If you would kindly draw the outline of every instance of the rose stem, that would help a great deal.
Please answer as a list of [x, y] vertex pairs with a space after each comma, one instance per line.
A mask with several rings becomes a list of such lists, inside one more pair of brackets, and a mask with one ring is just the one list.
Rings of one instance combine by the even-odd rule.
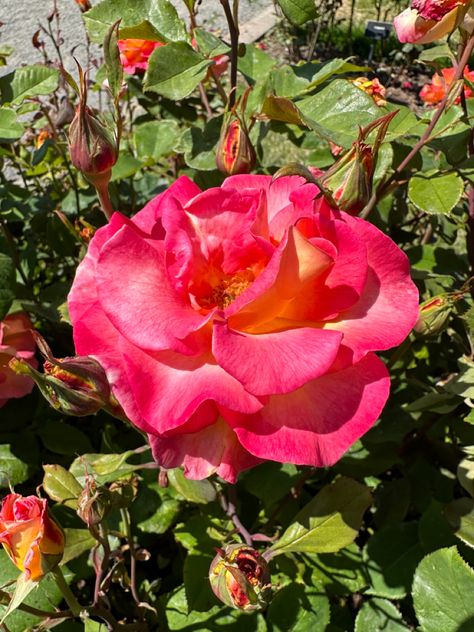
[[57, 585], [61, 592], [74, 617], [79, 617], [83, 607], [79, 604], [66, 581], [62, 572], [60, 568], [56, 567], [52, 572], [54, 575]]
[[232, 12], [228, 0], [220, 0], [220, 1], [225, 13], [229, 29], [231, 48], [230, 60], [231, 62], [231, 70], [230, 75], [231, 89], [229, 95], [228, 103], [229, 109], [232, 109], [235, 104], [236, 96], [238, 57], [239, 36], [238, 17], [238, 1], [234, 0], [234, 11]]

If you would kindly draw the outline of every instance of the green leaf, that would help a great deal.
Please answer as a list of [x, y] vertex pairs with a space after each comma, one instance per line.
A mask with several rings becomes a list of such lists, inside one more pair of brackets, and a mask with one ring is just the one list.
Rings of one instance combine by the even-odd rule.
[[474, 601], [471, 597], [474, 593], [474, 571], [462, 558], [455, 547], [438, 549], [424, 558], [416, 570], [412, 592], [415, 610], [422, 632], [468, 632], [474, 628]]
[[14, 263], [10, 257], [0, 252], [0, 320], [5, 317], [15, 297], [14, 292], [15, 278], [16, 276]]
[[367, 586], [369, 582], [365, 566], [362, 560], [362, 554], [357, 545], [354, 543], [336, 553], [330, 553], [311, 556], [312, 564], [312, 581], [314, 586], [322, 586], [327, 593], [332, 594], [341, 595], [358, 592]]
[[182, 151], [187, 165], [196, 169], [209, 171], [216, 169], [216, 151], [219, 139], [222, 122], [222, 117], [218, 116], [211, 119], [205, 124], [204, 129], [194, 126], [188, 129], [183, 133], [178, 150]]
[[446, 506], [444, 512], [445, 517], [453, 528], [457, 537], [469, 546], [474, 548], [474, 500], [467, 498], [461, 498], [453, 501]]
[[363, 515], [371, 503], [372, 498], [369, 489], [365, 486], [350, 478], [340, 477], [334, 483], [323, 488], [296, 516], [294, 521], [281, 537], [270, 549], [274, 555], [291, 552], [329, 553], [337, 551], [353, 542], [361, 526]]
[[316, 4], [314, 0], [276, 0], [286, 18], [295, 25], [300, 26], [311, 20], [315, 19], [317, 17]]
[[[187, 554], [183, 569], [183, 577], [189, 611], [190, 612], [194, 610], [202, 612], [206, 612], [215, 605], [215, 597], [210, 587], [210, 584], [207, 578], [213, 557], [208, 555]], [[202, 581], [204, 577], [207, 581]]]
[[45, 446], [50, 450], [58, 454], [71, 455], [90, 451], [92, 446], [87, 435], [78, 428], [70, 424], [51, 419], [48, 419], [43, 427], [39, 430], [39, 434]]
[[372, 70], [369, 67], [356, 65], [351, 63], [347, 60], [340, 58], [335, 58], [322, 64], [313, 64], [317, 67], [319, 66], [318, 70], [311, 78], [311, 80], [307, 87], [307, 90], [312, 90], [335, 74], [352, 73], [356, 73], [363, 74]]
[[27, 480], [29, 476], [29, 469], [28, 464], [23, 461], [14, 454], [10, 445], [8, 444], [0, 445], [0, 488], [6, 488], [17, 485]]
[[18, 68], [12, 73], [6, 75], [0, 79], [0, 90], [3, 103], [7, 102], [15, 104], [21, 103], [24, 99], [44, 95], [48, 95], [52, 93], [57, 89], [59, 80], [59, 73], [55, 68], [38, 65], [33, 65]]
[[460, 483], [467, 492], [474, 498], [474, 461], [472, 457], [468, 457], [461, 460], [458, 465], [457, 470], [457, 476]]
[[330, 607], [328, 598], [323, 594], [318, 593], [313, 587], [293, 583], [281, 589], [274, 597], [268, 609], [267, 620], [269, 627], [269, 632], [324, 632], [327, 628], [330, 618]]
[[208, 480], [192, 480], [185, 478], [183, 471], [179, 468], [168, 470], [168, 476], [170, 484], [187, 500], [193, 503], [206, 504], [215, 500], [216, 498], [216, 490], [213, 484]]
[[84, 15], [85, 23], [91, 39], [96, 42], [101, 43], [112, 24], [121, 19], [119, 34], [120, 39], [134, 38], [153, 39], [165, 42], [171, 41], [186, 40], [187, 36], [185, 24], [179, 17], [173, 4], [167, 0], [120, 0], [104, 0], [96, 5]]
[[17, 116], [14, 110], [4, 107], [0, 107], [0, 142], [5, 143], [12, 142], [18, 139], [22, 136], [24, 129], [23, 125], [17, 120]]
[[120, 454], [84, 454], [75, 459], [68, 470], [73, 474], [80, 484], [84, 484], [85, 480], [87, 474], [92, 475], [98, 484], [102, 485], [117, 480], [122, 477], [130, 474], [141, 466], [126, 463], [127, 458], [133, 454], [132, 450]]
[[408, 190], [408, 195], [411, 202], [420, 210], [430, 214], [449, 214], [461, 199], [464, 187], [462, 179], [456, 173], [451, 173], [443, 175], [438, 172], [433, 170], [425, 173], [417, 173], [410, 180]]
[[401, 523], [401, 524], [388, 527], [377, 532], [369, 541], [363, 552], [371, 582], [371, 586], [366, 593], [388, 598], [403, 598], [409, 591], [414, 571], [423, 554], [418, 538], [418, 525], [414, 523]]
[[94, 621], [90, 619], [86, 619], [84, 623], [84, 632], [107, 632], [108, 628], [106, 624], [101, 623]]
[[178, 100], [189, 96], [198, 85], [205, 78], [208, 67], [213, 63], [194, 50], [189, 44], [182, 42], [175, 42], [154, 50], [148, 62], [148, 68], [145, 75], [144, 86], [145, 91], [151, 91], [173, 100]]
[[211, 33], [201, 28], [196, 28], [193, 32], [194, 37], [198, 46], [200, 52], [208, 58], [228, 53], [230, 50], [229, 46]]
[[123, 69], [120, 58], [120, 52], [118, 46], [118, 22], [110, 27], [106, 34], [103, 47], [104, 49], [104, 56], [108, 82], [112, 96], [117, 99], [122, 86], [123, 78]]
[[112, 169], [112, 174], [111, 181], [116, 181], [128, 178], [134, 176], [136, 172], [140, 169], [142, 165], [141, 161], [136, 158], [131, 154], [127, 152], [121, 152], [116, 163]]
[[86, 551], [90, 552], [97, 542], [90, 533], [88, 529], [82, 528], [64, 528], [65, 538], [65, 547], [63, 557], [61, 561], [61, 565], [66, 564], [70, 561], [78, 557]]
[[134, 126], [134, 141], [138, 158], [144, 160], [150, 158], [156, 161], [172, 152], [178, 140], [181, 133], [178, 123], [171, 119], [167, 119], [156, 121], [150, 121]]
[[388, 600], [378, 598], [374, 598], [364, 603], [362, 607], [359, 611], [355, 623], [354, 632], [408, 632], [409, 628], [403, 623], [401, 614], [395, 606]]
[[147, 518], [137, 523], [137, 527], [144, 533], [151, 533], [157, 535], [165, 533], [173, 524], [176, 520], [181, 510], [182, 503], [176, 499], [170, 498], [163, 498], [155, 512]]
[[456, 59], [452, 52], [450, 46], [446, 43], [438, 45], [434, 46], [425, 49], [419, 54], [418, 58], [420, 61], [429, 62], [435, 61], [439, 59], [443, 59], [449, 58], [455, 64]]
[[13, 613], [23, 602], [32, 591], [38, 584], [37, 580], [28, 579], [23, 572], [16, 580], [15, 590], [9, 603], [0, 620], [0, 625], [2, 625], [9, 615]]
[[254, 45], [246, 45], [245, 54], [239, 58], [238, 70], [247, 78], [254, 82], [267, 77], [269, 72], [276, 64], [276, 60], [266, 53]]
[[55, 464], [51, 465], [42, 465], [45, 473], [43, 480], [43, 488], [50, 498], [76, 510], [77, 506], [77, 500], [83, 489], [75, 477], [68, 471], [60, 465]]

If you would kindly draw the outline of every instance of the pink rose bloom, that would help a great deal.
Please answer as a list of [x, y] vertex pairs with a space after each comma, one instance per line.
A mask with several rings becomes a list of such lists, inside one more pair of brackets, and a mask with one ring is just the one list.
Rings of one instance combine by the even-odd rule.
[[142, 70], [146, 70], [148, 66], [148, 60], [152, 53], [157, 47], [166, 45], [162, 42], [139, 39], [126, 39], [124, 40], [118, 40], [118, 46], [120, 53], [120, 58], [123, 69], [128, 74], [134, 74], [137, 69]]
[[400, 42], [406, 42], [422, 44], [429, 43], [441, 38], [453, 32], [462, 21], [471, 3], [471, 0], [412, 0], [411, 6], [394, 18], [394, 26]]
[[402, 343], [418, 318], [418, 293], [410, 278], [407, 257], [391, 240], [370, 223], [330, 208], [322, 198], [315, 199], [319, 189], [296, 175], [273, 180], [269, 175], [238, 175], [227, 178], [221, 187], [202, 192], [192, 181], [183, 176], [130, 220], [118, 213], [96, 233], [79, 268], [68, 299], [78, 354], [91, 355], [103, 365], [114, 393], [131, 421], [148, 434], [155, 459], [166, 469], [183, 465], [188, 478], [201, 479], [215, 472], [232, 483], [240, 471], [266, 460], [321, 466], [331, 465], [375, 423], [389, 395], [389, 376], [383, 363], [373, 353]]
[[32, 324], [25, 312], [18, 312], [8, 315], [0, 324], [0, 408], [10, 399], [22, 397], [32, 391], [34, 384], [33, 380], [27, 376], [15, 374], [8, 366], [9, 361], [14, 357], [20, 358], [26, 361], [36, 369], [37, 362], [33, 355], [36, 347], [31, 331]]

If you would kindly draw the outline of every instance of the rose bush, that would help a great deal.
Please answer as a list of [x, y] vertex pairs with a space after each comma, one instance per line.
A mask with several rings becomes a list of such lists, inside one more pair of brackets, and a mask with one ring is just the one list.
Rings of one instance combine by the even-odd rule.
[[34, 354], [36, 345], [31, 332], [32, 324], [26, 313], [19, 312], [8, 315], [0, 324], [0, 408], [10, 399], [22, 397], [33, 390], [34, 382], [30, 377], [17, 374], [9, 368], [8, 363], [14, 357], [20, 358], [35, 368], [37, 364]]
[[23, 497], [18, 494], [12, 493], [4, 498], [0, 511], [0, 541], [8, 555], [17, 568], [24, 572], [28, 579], [35, 580], [39, 579], [58, 564], [62, 557], [64, 549], [64, 533], [48, 512], [47, 501], [33, 496]]
[[233, 482], [238, 472], [266, 459], [318, 466], [333, 464], [375, 422], [389, 395], [389, 378], [384, 365], [372, 352], [398, 345], [409, 333], [418, 316], [418, 293], [410, 278], [407, 258], [389, 238], [365, 221], [331, 209], [322, 198], [316, 199], [318, 188], [293, 175], [272, 182], [271, 176], [240, 175], [228, 178], [221, 187], [203, 192], [185, 176], [149, 203], [131, 220], [116, 212], [110, 224], [97, 231], [79, 268], [68, 299], [77, 353], [95, 357], [104, 367], [115, 394], [131, 421], [148, 434], [156, 460], [168, 469], [184, 464], [187, 477], [203, 478], [214, 472]]

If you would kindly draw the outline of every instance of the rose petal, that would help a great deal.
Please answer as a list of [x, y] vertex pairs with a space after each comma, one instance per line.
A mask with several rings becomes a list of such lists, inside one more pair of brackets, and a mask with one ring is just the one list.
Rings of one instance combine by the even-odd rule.
[[308, 328], [291, 329], [268, 334], [250, 335], [230, 329], [225, 322], [216, 322], [214, 323], [213, 352], [218, 363], [231, 375], [241, 382], [246, 390], [256, 395], [265, 395], [287, 393], [300, 387], [310, 380], [326, 373], [336, 358], [343, 334], [335, 336], [328, 330]]
[[389, 393], [390, 380], [384, 364], [372, 353], [357, 364], [340, 372], [322, 376], [290, 394], [273, 396], [259, 413], [249, 416], [226, 414], [226, 418], [233, 427], [242, 445], [254, 455], [264, 459], [323, 467], [334, 464], [352, 444], [371, 428], [383, 408]]

